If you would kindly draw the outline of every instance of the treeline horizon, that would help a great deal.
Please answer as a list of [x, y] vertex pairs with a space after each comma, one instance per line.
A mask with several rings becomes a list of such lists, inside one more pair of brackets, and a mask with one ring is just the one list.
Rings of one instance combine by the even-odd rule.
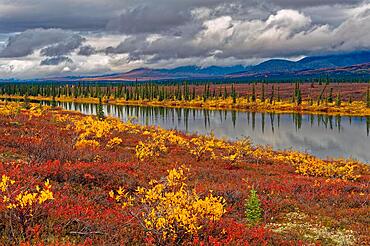
[[[206, 101], [209, 99], [226, 99], [230, 97], [233, 99], [233, 104], [235, 104], [237, 99], [242, 97], [247, 98], [249, 102], [254, 102], [258, 99], [263, 102], [267, 101], [271, 103], [275, 101], [281, 101], [283, 98], [280, 93], [280, 84], [265, 82], [257, 82], [247, 84], [252, 87], [251, 92], [243, 95], [235, 89], [235, 83], [231, 84], [218, 84], [210, 83], [199, 85], [190, 84], [186, 82], [174, 85], [161, 85], [150, 83], [146, 83], [131, 85], [121, 85], [111, 84], [103, 86], [96, 84], [77, 83], [77, 85], [61, 84], [36, 84], [0, 83], [0, 95], [4, 96], [18, 96], [26, 98], [30, 96], [35, 97], [52, 97], [53, 101], [57, 98], [63, 97], [76, 98], [91, 98], [120, 99], [128, 101], [133, 100], [156, 100], [161, 101], [170, 100], [189, 101], [199, 99]], [[290, 93], [288, 97], [285, 94], [285, 99], [290, 99], [290, 101], [300, 105], [304, 99], [308, 100], [312, 105], [314, 101], [331, 103], [335, 101], [338, 106], [343, 100], [340, 90], [334, 95], [330, 80], [326, 80], [312, 81], [310, 87], [314, 89], [316, 85], [322, 86], [318, 96], [310, 95], [303, 99], [302, 92], [300, 85], [304, 82], [289, 83], [294, 86], [294, 91]], [[370, 83], [366, 92], [363, 96], [363, 100], [370, 106]], [[346, 100], [352, 103], [352, 95]]]

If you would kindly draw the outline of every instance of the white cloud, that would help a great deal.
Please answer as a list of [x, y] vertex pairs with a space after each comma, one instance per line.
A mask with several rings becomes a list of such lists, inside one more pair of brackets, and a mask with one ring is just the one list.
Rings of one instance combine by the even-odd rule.
[[[77, 2], [70, 0], [64, 3], [65, 8], [80, 7], [81, 16], [67, 12], [63, 18], [58, 14], [62, 23], [56, 24], [62, 28], [40, 28], [57, 20], [49, 12], [44, 15], [45, 19], [36, 18], [32, 23], [32, 13], [25, 12], [40, 6], [45, 10], [50, 9], [55, 10], [56, 5], [63, 10], [62, 0], [52, 0], [54, 4], [31, 0], [11, 1], [0, 0], [0, 32], [2, 27], [1, 21], [6, 19], [7, 28], [13, 28], [11, 32], [0, 34], [0, 77], [38, 77], [68, 74], [90, 74], [125, 71], [142, 66], [157, 67], [170, 67], [194, 64], [203, 66], [216, 65], [253, 64], [268, 58], [278, 57], [291, 58], [331, 51], [349, 51], [361, 49], [370, 49], [370, 9], [369, 1], [340, 1], [332, 6], [328, 5], [332, 0], [322, 2], [283, 0], [266, 1], [248, 0], [244, 1], [236, 0], [225, 1], [219, 0], [185, 0], [180, 2], [164, 0], [152, 1], [111, 0], [104, 3], [94, 0], [85, 0]], [[90, 23], [91, 9], [101, 7], [109, 13], [97, 13], [98, 22]], [[34, 26], [39, 22], [41, 26], [15, 33], [19, 29], [27, 29], [30, 25], [18, 26], [26, 19]], [[181, 11], [181, 18], [174, 22], [175, 14], [165, 11]], [[40, 66], [47, 56], [51, 65]], [[109, 30], [103, 29], [112, 22], [116, 27]], [[151, 28], [152, 23], [157, 26]], [[84, 30], [85, 25], [89, 31]]]

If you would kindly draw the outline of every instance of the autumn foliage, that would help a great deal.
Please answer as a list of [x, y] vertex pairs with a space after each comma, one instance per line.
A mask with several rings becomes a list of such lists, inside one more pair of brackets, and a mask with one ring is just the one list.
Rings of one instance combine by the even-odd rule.
[[16, 103], [0, 103], [0, 173], [2, 177], [0, 185], [0, 236], [2, 244], [101, 245], [152, 244], [171, 245], [175, 244], [216, 245], [275, 245], [336, 244], [352, 245], [369, 244], [368, 228], [369, 174], [367, 165], [354, 160], [323, 160], [307, 154], [291, 151], [278, 151], [262, 146], [254, 146], [249, 139], [231, 142], [218, 139], [213, 136], [191, 136], [154, 127], [146, 127], [108, 117], [102, 119], [73, 112], [31, 104], [29, 110]]

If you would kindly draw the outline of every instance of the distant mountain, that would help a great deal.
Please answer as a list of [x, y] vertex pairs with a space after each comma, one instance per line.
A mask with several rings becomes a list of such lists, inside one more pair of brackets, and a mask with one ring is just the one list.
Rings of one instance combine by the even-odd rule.
[[370, 63], [364, 63], [360, 64], [356, 64], [351, 66], [337, 67], [331, 67], [312, 69], [307, 69], [295, 71], [283, 71], [279, 70], [279, 71], [259, 73], [244, 72], [231, 74], [224, 76], [225, 79], [230, 79], [265, 78], [272, 78], [276, 79], [281, 78], [299, 78], [318, 77], [329, 76], [333, 77], [348, 76], [367, 77], [365, 78], [370, 79]]
[[155, 69], [143, 68], [135, 69], [125, 73], [115, 74], [108, 76], [103, 76], [89, 77], [80, 80], [95, 81], [100, 80], [121, 81], [149, 81], [164, 80], [197, 79], [211, 79], [216, 77], [221, 78], [227, 74], [238, 73], [245, 71], [246, 67], [239, 65], [235, 66], [231, 66], [227, 67], [215, 66], [206, 67], [204, 68], [196, 66], [184, 66], [171, 69]]
[[309, 69], [330, 68], [350, 66], [358, 64], [361, 64], [370, 62], [370, 51], [362, 51], [360, 52], [355, 52], [342, 54], [328, 55], [307, 57], [295, 62], [287, 60], [272, 59], [255, 66], [248, 67], [245, 72], [256, 73], [263, 73], [286, 72], [290, 72], [304, 70]]
[[185, 74], [192, 75], [205, 75], [210, 76], [210, 75], [214, 76], [218, 76], [223, 75], [234, 73], [245, 71], [246, 67], [240, 65], [236, 65], [236, 66], [223, 67], [217, 66], [204, 67], [204, 68], [196, 66], [185, 66], [172, 69], [159, 69], [160, 72], [172, 74], [187, 75]]
[[245, 72], [254, 73], [277, 72], [284, 72], [291, 71], [297, 67], [297, 63], [292, 61], [279, 59], [273, 59], [260, 63], [259, 65], [247, 67]]
[[272, 79], [287, 78], [325, 76], [355, 76], [368, 79], [370, 78], [370, 51], [359, 51], [349, 53], [324, 55], [307, 57], [297, 61], [293, 61], [281, 59], [273, 59], [266, 61], [254, 66], [249, 66], [245, 67], [241, 65], [223, 67], [221, 66], [200, 67], [196, 66], [185, 66], [169, 69], [160, 69], [140, 68], [132, 70], [128, 72], [102, 75], [96, 76], [80, 76], [58, 77], [43, 79], [41, 81], [109, 81], [113, 82], [118, 81], [140, 82], [149, 81], [186, 80], [209, 80], [240, 79], [267, 78]]

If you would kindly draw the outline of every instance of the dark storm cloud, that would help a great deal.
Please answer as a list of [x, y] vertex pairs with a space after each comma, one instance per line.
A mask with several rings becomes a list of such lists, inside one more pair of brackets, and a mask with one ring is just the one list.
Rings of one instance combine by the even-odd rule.
[[62, 63], [73, 63], [72, 59], [68, 57], [64, 56], [61, 56], [57, 57], [53, 57], [42, 60], [40, 64], [42, 66], [54, 66], [58, 65]]
[[[106, 0], [108, 1], [94, 0], [77, 1], [69, 0], [49, 0], [45, 1], [33, 0], [20, 0], [14, 1], [4, 0], [0, 0], [0, 32], [20, 32], [28, 29], [43, 28], [59, 28], [80, 31], [93, 30], [103, 30], [106, 26], [110, 30], [120, 31], [126, 33], [149, 32], [162, 32], [166, 30], [190, 21], [191, 17], [190, 13], [192, 9], [204, 7], [216, 9], [223, 5], [227, 5], [240, 6], [240, 12], [244, 12], [249, 9], [261, 9], [265, 12], [275, 10], [280, 7], [285, 8], [291, 8], [295, 9], [315, 6], [339, 4], [358, 4], [364, 0], [262, 0], [184, 0], [180, 1], [168, 0]], [[234, 9], [234, 15], [239, 13]], [[252, 14], [257, 11], [253, 11], [248, 14]]]
[[[47, 56], [61, 55], [67, 53], [76, 48], [80, 45], [83, 40], [79, 35], [60, 29], [40, 29], [36, 29], [28, 30], [19, 34], [9, 37], [5, 47], [0, 51], [0, 57], [23, 57], [31, 54], [37, 49], [43, 48], [42, 53]], [[48, 46], [48, 48], [44, 48], [44, 47]]]
[[131, 60], [138, 60], [147, 56], [151, 56], [148, 62], [153, 62], [166, 59], [170, 59], [175, 58], [179, 59], [191, 57], [205, 56], [209, 55], [209, 49], [206, 47], [194, 47], [190, 38], [167, 36], [154, 41], [149, 41], [142, 36], [139, 38], [135, 37], [131, 37], [122, 42], [116, 47], [111, 47], [107, 48], [106, 52], [108, 53], [115, 54], [128, 53]]
[[49, 0], [45, 1], [33, 0], [20, 0], [14, 1], [4, 0], [0, 0], [0, 32], [20, 32], [28, 29], [41, 28], [58, 28], [74, 30], [99, 30], [103, 29], [108, 21], [115, 15], [115, 11], [123, 9], [130, 1], [120, 0], [109, 0], [105, 1], [97, 0], [86, 0], [82, 1], [68, 0]]
[[154, 33], [165, 32], [172, 28], [177, 26], [182, 25], [191, 20], [191, 16], [189, 11], [176, 10], [167, 9], [162, 6], [152, 5], [141, 5], [143, 6], [138, 6], [131, 9], [125, 10], [123, 12], [119, 17], [115, 18], [108, 23], [107, 28], [108, 30], [112, 30], [130, 34], [143, 33]]
[[[98, 0], [86, 0], [82, 1], [66, 0], [49, 0], [45, 1], [33, 0], [19, 0], [15, 1], [5, 0], [0, 0], [0, 32], [20, 32], [28, 29], [41, 28], [60, 28], [80, 31], [83, 30], [103, 30], [106, 26], [110, 30], [120, 31], [125, 33], [152, 32], [162, 32], [166, 30], [185, 23], [191, 21], [191, 17], [190, 13], [192, 9], [204, 7], [216, 9], [223, 5], [231, 5], [240, 7], [241, 13], [249, 9], [261, 9], [266, 12], [278, 9], [280, 7], [298, 9], [308, 7], [327, 5], [340, 4], [346, 5], [363, 3], [365, 0], [249, 0], [184, 0], [180, 1], [168, 0], [108, 0], [104, 1]], [[234, 14], [238, 14], [237, 10], [233, 8]], [[255, 13], [255, 11], [248, 13], [250, 14]]]
[[97, 53], [96, 49], [90, 45], [84, 45], [86, 46], [81, 46], [78, 52], [78, 55], [85, 56], [90, 56]]
[[132, 6], [128, 6], [117, 16], [112, 18], [107, 25], [107, 30], [128, 34], [159, 33], [171, 33], [181, 35], [187, 27], [192, 29], [199, 28], [199, 24], [194, 15], [197, 10], [208, 9], [212, 9], [209, 18], [213, 18], [225, 15], [232, 15], [238, 18], [248, 19], [269, 16], [267, 9], [272, 11], [271, 4], [267, 4], [259, 0], [234, 0], [230, 1], [220, 0], [186, 0], [182, 1], [160, 0], [155, 1], [138, 1]]
[[41, 51], [41, 55], [46, 56], [58, 56], [70, 54], [73, 51], [81, 46], [81, 45], [86, 39], [80, 36], [80, 35], [75, 34], [68, 37], [62, 42], [60, 42], [42, 49]]

